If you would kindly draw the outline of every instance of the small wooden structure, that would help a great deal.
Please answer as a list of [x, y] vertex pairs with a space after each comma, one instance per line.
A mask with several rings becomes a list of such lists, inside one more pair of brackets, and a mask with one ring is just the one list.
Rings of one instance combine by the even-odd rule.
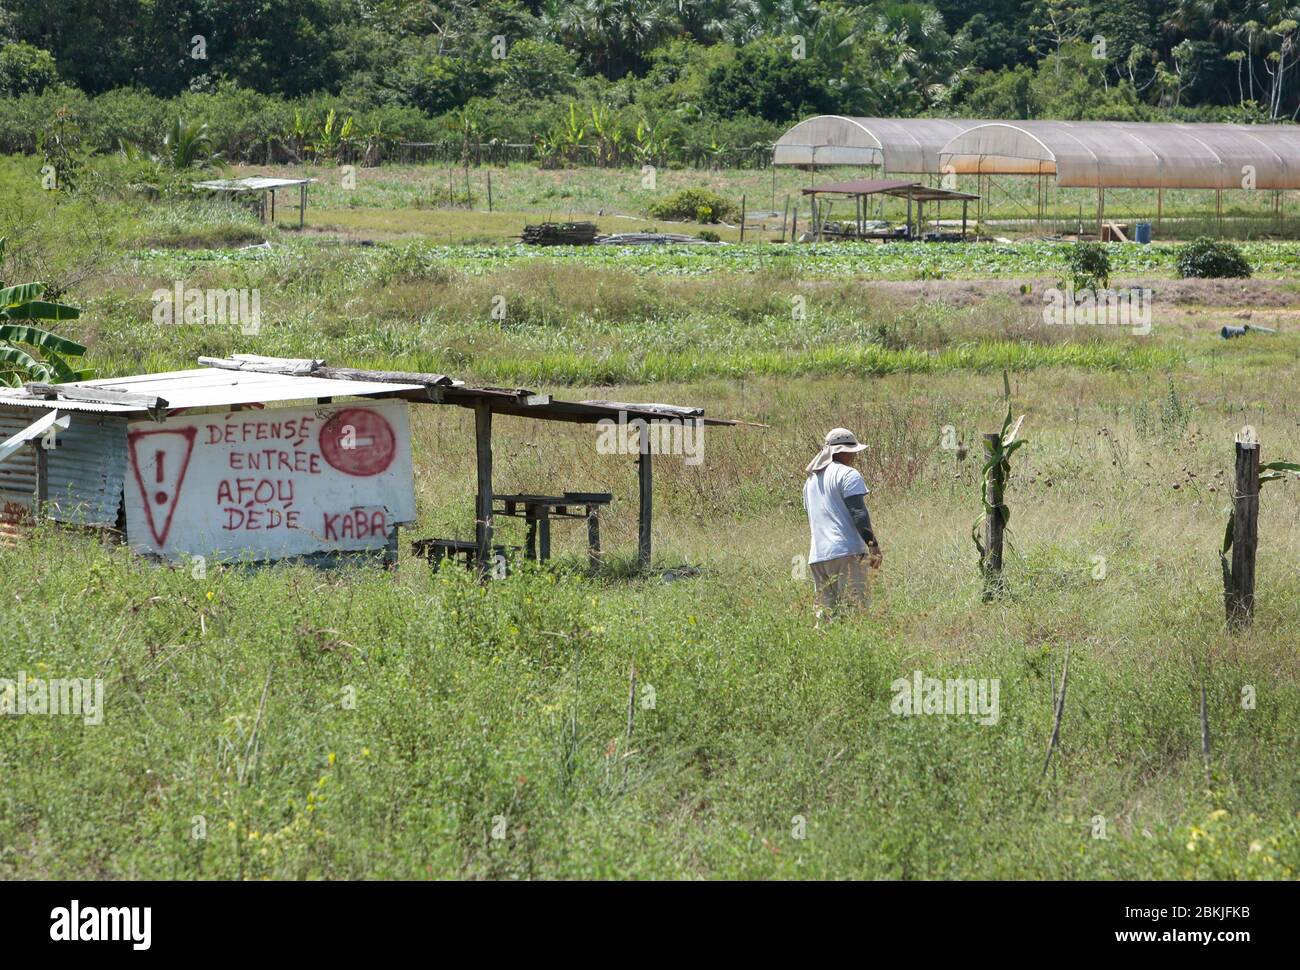
[[193, 187], [215, 192], [233, 195], [260, 195], [259, 206], [262, 222], [269, 222], [274, 225], [276, 208], [276, 190], [296, 186], [299, 190], [299, 229], [303, 228], [305, 223], [305, 211], [307, 204], [307, 186], [316, 180], [307, 178], [296, 179], [272, 177], [254, 176], [240, 179], [222, 179], [208, 180], [192, 183]]
[[[893, 239], [897, 238], [918, 239], [923, 221], [923, 205], [928, 202], [960, 201], [962, 205], [962, 225], [960, 239], [965, 242], [967, 231], [967, 215], [969, 202], [979, 200], [977, 195], [930, 187], [918, 182], [890, 180], [859, 179], [803, 188], [802, 194], [810, 196], [814, 215], [813, 237], [820, 241], [824, 236], [824, 220], [819, 208], [819, 195], [847, 196], [853, 199], [855, 208], [855, 238]], [[904, 233], [900, 235], [893, 232], [870, 232], [866, 230], [868, 198], [876, 195], [890, 196], [907, 200], [907, 216]], [[915, 223], [912, 217], [915, 203]]]
[[[644, 566], [650, 562], [653, 506], [651, 429], [654, 424], [735, 425], [737, 421], [705, 417], [700, 408], [604, 401], [563, 401], [525, 389], [469, 386], [446, 375], [330, 367], [320, 360], [236, 355], [228, 359], [200, 358], [197, 370], [55, 385], [29, 384], [21, 389], [0, 389], [0, 441], [13, 444], [13, 460], [0, 455], [0, 501], [65, 521], [120, 530], [134, 549], [168, 559], [214, 554], [265, 560], [335, 556], [340, 552], [379, 553], [395, 560], [397, 527], [414, 520], [413, 477], [407, 407], [414, 404], [452, 405], [474, 410], [477, 477], [472, 561], [486, 573], [500, 548], [493, 540], [496, 515], [523, 517], [529, 525], [529, 545], [538, 559], [549, 556], [551, 519], [585, 518], [592, 557], [600, 556], [599, 511], [612, 500], [607, 493], [567, 492], [562, 495], [496, 495], [493, 484], [492, 423], [496, 414], [595, 425], [605, 422], [631, 428], [638, 434], [638, 560]], [[463, 540], [435, 540], [421, 547], [431, 556], [470, 555]], [[36, 442], [50, 424], [71, 415], [49, 453]]]

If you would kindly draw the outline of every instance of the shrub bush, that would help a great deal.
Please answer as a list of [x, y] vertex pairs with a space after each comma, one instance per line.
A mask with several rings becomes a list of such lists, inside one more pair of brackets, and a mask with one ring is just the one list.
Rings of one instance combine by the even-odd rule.
[[651, 204], [648, 211], [653, 218], [689, 221], [706, 221], [712, 223], [728, 219], [737, 213], [737, 209], [735, 205], [720, 195], [708, 189], [690, 188], [681, 190]]
[[1075, 290], [1093, 290], [1104, 289], [1109, 286], [1110, 266], [1108, 253], [1102, 244], [1077, 242], [1065, 249], [1065, 259], [1071, 282]]
[[1252, 273], [1252, 268], [1240, 249], [1231, 243], [1200, 237], [1179, 248], [1176, 258], [1177, 273], [1182, 278], [1249, 278]]

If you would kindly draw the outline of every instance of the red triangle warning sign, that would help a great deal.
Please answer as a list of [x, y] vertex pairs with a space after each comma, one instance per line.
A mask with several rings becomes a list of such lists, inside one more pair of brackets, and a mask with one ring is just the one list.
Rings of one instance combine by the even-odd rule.
[[174, 430], [132, 431], [128, 435], [132, 471], [140, 493], [148, 527], [155, 542], [160, 548], [165, 545], [193, 449], [198, 428], [183, 428]]

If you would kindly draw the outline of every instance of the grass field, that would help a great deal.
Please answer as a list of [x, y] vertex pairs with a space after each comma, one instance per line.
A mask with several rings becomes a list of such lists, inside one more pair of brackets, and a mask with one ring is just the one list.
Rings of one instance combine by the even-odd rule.
[[[524, 252], [512, 247], [454, 246], [416, 221], [367, 247], [325, 225], [344, 208], [326, 186], [314, 232], [263, 231], [243, 212], [201, 203], [57, 200], [25, 191], [22, 159], [0, 166], [0, 232], [12, 238], [0, 278], [51, 278], [85, 316], [60, 328], [90, 344], [89, 364], [105, 375], [191, 366], [196, 355], [244, 352], [322, 357], [336, 364], [424, 369], [581, 398], [687, 403], [768, 426], [707, 429], [702, 464], [657, 458], [655, 570], [634, 576], [636, 477], [631, 458], [597, 454], [593, 430], [500, 417], [494, 482], [501, 491], [610, 490], [606, 569], [588, 572], [581, 534], [556, 527], [556, 562], [485, 584], [404, 556], [397, 570], [209, 569], [205, 576], [148, 564], [93, 536], [47, 527], [0, 553], [0, 677], [103, 677], [104, 722], [30, 716], [0, 720], [0, 878], [1022, 878], [1293, 879], [1300, 873], [1300, 661], [1300, 482], [1273, 482], [1262, 495], [1256, 621], [1247, 633], [1226, 634], [1217, 554], [1230, 504], [1234, 432], [1255, 427], [1267, 460], [1300, 458], [1297, 248], [1285, 243], [1250, 243], [1253, 281], [1175, 281], [1165, 248], [1111, 247], [1118, 282], [1155, 290], [1152, 331], [1044, 325], [1041, 293], [1064, 274], [1060, 248], [1036, 241], [1001, 247], [729, 247], [674, 250]], [[869, 612], [814, 631], [801, 472], [825, 430], [839, 424], [871, 444], [862, 465], [885, 558]], [[413, 409], [419, 536], [473, 533], [473, 415], [456, 407]], [[1001, 422], [1003, 367], [1028, 443], [1013, 458], [1007, 599], [982, 604], [970, 530], [980, 508], [978, 440]], [[260, 289], [263, 330], [154, 324], [149, 293], [180, 282]], [[998, 681], [999, 717], [893, 714], [893, 682], [922, 675]], [[503, 181], [500, 227], [466, 226], [467, 239], [521, 227], [536, 187], [553, 180], [591, 210], [624, 206], [592, 172], [573, 183], [539, 173]], [[1070, 672], [1058, 754], [1042, 772], [1067, 649]], [[1281, 332], [1222, 342], [1217, 329], [1246, 315]], [[414, 221], [397, 189], [358, 208]], [[1206, 691], [1211, 756], [1202, 760], [1201, 689]], [[758, 190], [770, 172], [717, 176]], [[972, 453], [944, 448], [947, 427]]]

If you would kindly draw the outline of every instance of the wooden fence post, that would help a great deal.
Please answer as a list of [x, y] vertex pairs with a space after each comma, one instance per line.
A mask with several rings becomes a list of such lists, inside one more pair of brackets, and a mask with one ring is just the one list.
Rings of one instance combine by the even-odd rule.
[[493, 498], [492, 471], [493, 459], [491, 445], [492, 413], [488, 404], [481, 400], [474, 405], [475, 423], [477, 482], [475, 521], [477, 566], [481, 575], [487, 576], [492, 568], [493, 534]]
[[493, 210], [493, 202], [492, 187], [491, 170], [489, 169], [486, 174], [487, 183], [486, 184], [488, 208], [490, 214]]
[[740, 242], [744, 242], [746, 211], [746, 196], [742, 194], [740, 229]]
[[653, 501], [652, 450], [650, 438], [650, 423], [646, 420], [640, 429], [638, 463], [639, 483], [638, 566], [642, 569], [649, 567], [651, 559]]
[[1246, 443], [1237, 441], [1236, 450], [1231, 573], [1231, 584], [1226, 596], [1227, 618], [1229, 628], [1240, 629], [1248, 626], [1253, 618], [1260, 482], [1259, 475], [1260, 448], [1257, 442]]
[[[985, 550], [983, 599], [987, 601], [1004, 588], [1004, 580], [1002, 574], [1005, 525], [1004, 515], [1005, 469], [1002, 462], [995, 463], [989, 473], [988, 502], [995, 511], [986, 515], [984, 542]], [[983, 435], [986, 461], [992, 458], [1001, 448], [1001, 433], [988, 433]]]

